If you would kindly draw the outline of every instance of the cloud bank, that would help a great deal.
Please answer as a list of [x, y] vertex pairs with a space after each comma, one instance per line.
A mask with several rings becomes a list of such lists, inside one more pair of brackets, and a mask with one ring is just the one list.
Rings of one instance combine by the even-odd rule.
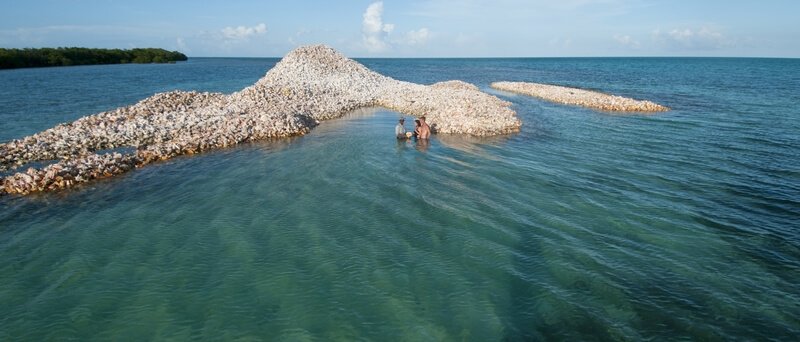
[[693, 55], [699, 53], [714, 53], [736, 47], [738, 40], [727, 36], [721, 31], [713, 29], [707, 26], [697, 28], [685, 27], [678, 27], [666, 30], [656, 29], [650, 32], [649, 36], [643, 35], [638, 38], [634, 35], [618, 34], [611, 37], [622, 50], [643, 52], [647, 54], [663, 54], [665, 51], [672, 54], [688, 54]]
[[405, 38], [405, 43], [409, 45], [421, 45], [426, 43], [430, 37], [430, 31], [426, 28], [422, 28], [418, 30], [413, 30], [406, 33]]
[[713, 50], [723, 48], [731, 45], [731, 42], [720, 32], [707, 27], [703, 27], [699, 29], [683, 28], [677, 28], [667, 31], [655, 30], [652, 35], [655, 42], [667, 47], [675, 49], [696, 50]]
[[262, 23], [251, 27], [242, 26], [232, 27], [226, 27], [221, 30], [221, 33], [224, 38], [230, 40], [246, 40], [253, 36], [265, 34], [267, 30], [266, 24]]

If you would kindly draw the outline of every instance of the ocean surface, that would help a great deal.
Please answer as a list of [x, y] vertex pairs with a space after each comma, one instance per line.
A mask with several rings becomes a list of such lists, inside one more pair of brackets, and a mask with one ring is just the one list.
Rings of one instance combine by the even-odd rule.
[[[249, 144], [166, 161], [68, 191], [0, 199], [0, 341], [87, 340], [408, 340], [528, 341], [533, 340], [796, 340], [800, 333], [800, 59], [636, 58], [556, 58], [546, 59], [360, 59], [373, 70], [397, 79], [426, 84], [459, 78], [511, 102], [524, 124], [520, 133], [490, 138], [435, 134], [429, 145], [395, 141], [392, 129], [401, 114], [379, 108], [361, 110], [322, 124], [306, 136]], [[80, 117], [134, 103], [158, 92], [180, 89], [231, 93], [252, 84], [279, 60], [194, 58], [179, 64], [84, 66], [0, 71], [0, 142], [22, 137]], [[542, 82], [590, 89], [663, 103], [674, 110], [658, 115], [616, 115], [491, 90], [488, 83], [499, 80]]]

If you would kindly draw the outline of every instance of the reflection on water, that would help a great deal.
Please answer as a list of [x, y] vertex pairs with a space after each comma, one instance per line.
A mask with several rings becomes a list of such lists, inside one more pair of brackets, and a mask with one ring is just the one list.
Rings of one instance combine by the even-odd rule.
[[475, 154], [485, 158], [493, 158], [491, 153], [487, 153], [486, 148], [502, 146], [509, 139], [516, 137], [518, 135], [513, 133], [505, 135], [482, 137], [484, 136], [478, 136], [454, 134], [436, 134], [435, 139], [448, 148], [456, 149], [462, 152]]
[[429, 149], [430, 145], [430, 139], [413, 139], [415, 144], [416, 149], [421, 152], [425, 152]]

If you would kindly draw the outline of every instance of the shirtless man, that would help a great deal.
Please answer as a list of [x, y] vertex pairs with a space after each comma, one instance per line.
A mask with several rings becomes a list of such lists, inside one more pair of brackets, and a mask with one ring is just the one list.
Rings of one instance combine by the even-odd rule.
[[430, 130], [430, 126], [426, 123], [425, 118], [425, 116], [423, 116], [419, 118], [420, 122], [421, 126], [420, 124], [418, 135], [418, 139], [429, 139], [431, 132]]

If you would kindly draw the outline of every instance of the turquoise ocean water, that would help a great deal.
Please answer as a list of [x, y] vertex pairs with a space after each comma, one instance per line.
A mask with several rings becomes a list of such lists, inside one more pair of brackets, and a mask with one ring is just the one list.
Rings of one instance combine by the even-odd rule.
[[[368, 59], [360, 61], [378, 73], [421, 84], [460, 78], [511, 102], [524, 123], [521, 133], [487, 139], [436, 134], [428, 147], [394, 140], [392, 134], [399, 114], [379, 108], [362, 110], [320, 125], [306, 136], [251, 144], [171, 160], [65, 192], [0, 198], [0, 341], [193, 339], [216, 340], [476, 340], [794, 340], [800, 331], [800, 59], [640, 58], [558, 59]], [[0, 71], [0, 142], [19, 138], [82, 116], [130, 104], [158, 92], [175, 89], [232, 92], [256, 82], [278, 59], [195, 59], [172, 65], [113, 65]], [[489, 89], [489, 83], [498, 80], [542, 82], [593, 89], [658, 102], [674, 108], [664, 114], [623, 116], [555, 104]]]

